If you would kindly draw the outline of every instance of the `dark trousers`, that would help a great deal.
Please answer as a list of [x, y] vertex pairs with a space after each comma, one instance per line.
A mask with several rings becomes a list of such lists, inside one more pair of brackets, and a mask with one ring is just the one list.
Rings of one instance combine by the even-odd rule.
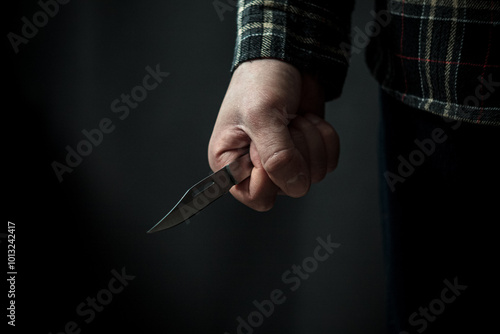
[[381, 96], [382, 117], [380, 138], [381, 142], [380, 163], [383, 233], [385, 249], [388, 297], [389, 333], [478, 333], [498, 329], [498, 275], [494, 273], [500, 262], [498, 258], [500, 217], [499, 213], [500, 205], [500, 128], [450, 120], [407, 106], [382, 91]]

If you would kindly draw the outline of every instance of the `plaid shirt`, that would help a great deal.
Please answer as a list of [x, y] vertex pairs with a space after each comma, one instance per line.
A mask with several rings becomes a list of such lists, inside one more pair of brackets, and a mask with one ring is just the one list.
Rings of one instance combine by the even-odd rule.
[[449, 118], [483, 124], [500, 126], [500, 0], [377, 0], [374, 20], [363, 27], [354, 27], [351, 32], [351, 15], [354, 1], [314, 0], [239, 0], [237, 23], [238, 31], [232, 70], [242, 62], [254, 59], [273, 58], [287, 61], [301, 70], [319, 74], [326, 88], [328, 100], [340, 96], [347, 71], [350, 55], [366, 50], [366, 61], [372, 73], [385, 91], [408, 105]]

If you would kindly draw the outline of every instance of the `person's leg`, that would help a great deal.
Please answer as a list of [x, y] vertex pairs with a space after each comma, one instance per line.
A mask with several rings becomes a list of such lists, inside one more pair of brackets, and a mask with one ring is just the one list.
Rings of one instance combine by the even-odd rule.
[[449, 333], [483, 328], [487, 322], [493, 323], [493, 307], [490, 302], [496, 303], [496, 281], [491, 270], [498, 261], [494, 252], [496, 227], [500, 221], [499, 209], [500, 203], [500, 128], [448, 120], [407, 106], [383, 92], [381, 98], [382, 111], [381, 134], [381, 169], [382, 215], [388, 283], [389, 327], [391, 333]]

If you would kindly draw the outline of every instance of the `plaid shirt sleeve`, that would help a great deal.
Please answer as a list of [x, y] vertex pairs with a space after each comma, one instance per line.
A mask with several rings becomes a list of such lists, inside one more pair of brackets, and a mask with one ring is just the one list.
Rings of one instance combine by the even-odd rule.
[[340, 95], [347, 71], [348, 61], [341, 46], [349, 43], [350, 35], [351, 13], [353, 9], [353, 1], [315, 0], [302, 1], [298, 0], [239, 0], [238, 4], [237, 27], [238, 31], [232, 68], [232, 72], [243, 62], [255, 59], [271, 58], [285, 61], [295, 66], [300, 70], [318, 74], [325, 86], [326, 99], [329, 100]]
[[378, 10], [388, 11], [391, 19], [378, 35], [373, 37], [366, 56], [368, 65], [377, 80], [385, 91], [406, 104], [448, 118], [482, 124], [500, 126], [500, 0], [378, 0]]
[[[500, 126], [500, 0], [376, 0], [378, 13], [388, 14], [388, 21], [384, 21], [380, 29], [374, 29], [366, 55], [367, 64], [383, 89], [406, 104], [444, 117], [475, 123]], [[340, 95], [347, 71], [349, 51], [364, 48], [364, 42], [358, 45], [359, 39], [354, 35], [351, 43], [350, 29], [353, 1], [317, 0], [239, 0], [237, 21], [238, 33], [232, 70], [242, 62], [262, 58], [273, 58], [287, 61], [302, 70], [318, 73], [325, 85], [328, 100]]]

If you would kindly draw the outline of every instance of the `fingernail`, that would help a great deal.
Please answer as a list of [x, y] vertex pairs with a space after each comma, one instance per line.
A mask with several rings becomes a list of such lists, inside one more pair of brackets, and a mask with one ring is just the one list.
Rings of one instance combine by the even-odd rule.
[[304, 194], [307, 190], [308, 184], [306, 176], [302, 173], [299, 173], [299, 174], [292, 178], [287, 181], [286, 185], [287, 189], [287, 193], [291, 196], [300, 196]]

